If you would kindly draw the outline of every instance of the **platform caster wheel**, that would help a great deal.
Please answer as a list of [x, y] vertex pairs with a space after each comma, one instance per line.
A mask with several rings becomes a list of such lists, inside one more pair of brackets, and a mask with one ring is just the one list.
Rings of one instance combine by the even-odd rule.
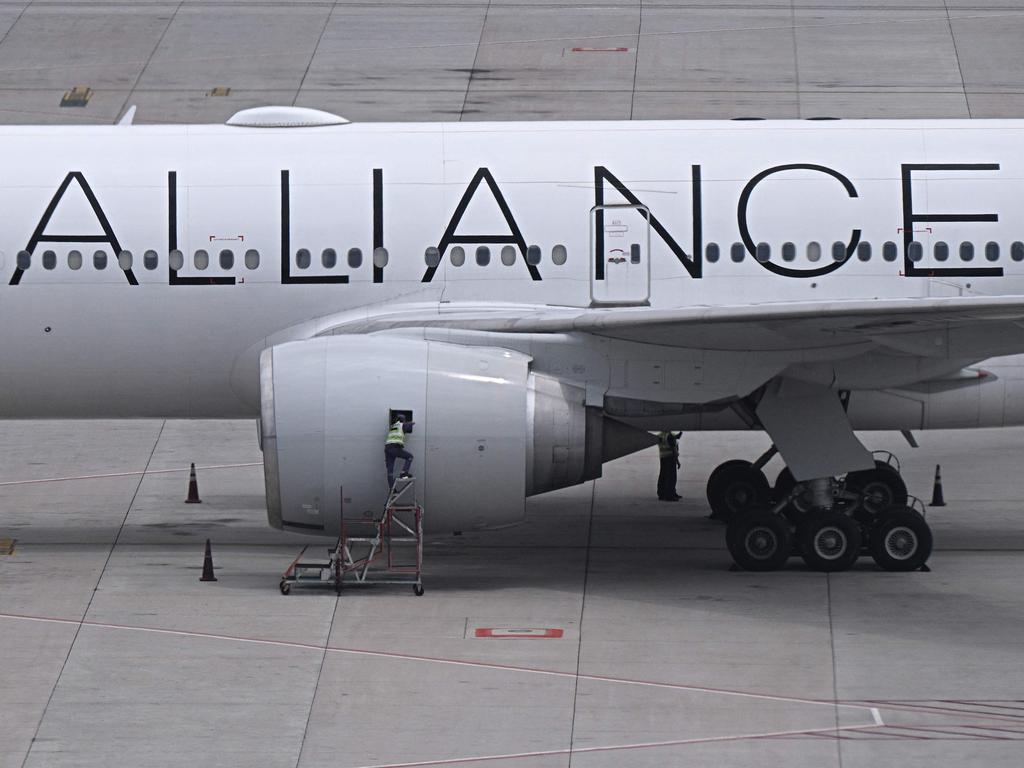
[[915, 570], [924, 566], [932, 551], [933, 539], [930, 527], [921, 515], [907, 507], [884, 516], [870, 533], [869, 550], [873, 559], [884, 570], [902, 572]]
[[765, 511], [753, 511], [735, 518], [729, 522], [726, 534], [727, 547], [737, 566], [749, 571], [767, 571], [778, 570], [786, 561], [792, 552], [792, 535], [788, 524], [783, 518]]
[[422, 596], [425, 592], [424, 588], [421, 584], [417, 584], [413, 586], [414, 595], [418, 596]]
[[290, 594], [291, 586], [289, 582], [282, 580], [279, 585], [279, 589], [282, 595], [286, 595]]
[[714, 517], [727, 521], [767, 505], [770, 490], [767, 480], [762, 471], [755, 469], [751, 463], [740, 460], [734, 460], [725, 463], [716, 468], [708, 480], [707, 489], [708, 500]]
[[834, 572], [848, 569], [856, 560], [860, 552], [861, 542], [860, 528], [854, 520], [846, 515], [835, 512], [817, 512], [809, 515], [798, 527], [798, 541], [802, 557], [809, 568], [819, 571]]
[[860, 494], [863, 498], [864, 507], [872, 514], [878, 515], [893, 507], [901, 508], [906, 506], [908, 498], [907, 488], [900, 474], [891, 466], [881, 461], [875, 461], [875, 469], [848, 473], [846, 480], [846, 488]]

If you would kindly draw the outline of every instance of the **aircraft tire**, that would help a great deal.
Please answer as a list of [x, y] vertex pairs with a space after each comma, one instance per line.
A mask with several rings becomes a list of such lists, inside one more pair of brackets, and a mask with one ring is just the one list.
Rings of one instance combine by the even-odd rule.
[[869, 512], [878, 515], [893, 507], [905, 508], [908, 497], [907, 488], [901, 476], [894, 468], [883, 462], [875, 460], [875, 469], [848, 473], [846, 480], [847, 489], [860, 493], [864, 498], [864, 506]]
[[744, 570], [761, 572], [777, 570], [783, 566], [792, 552], [792, 534], [789, 526], [783, 518], [762, 510], [755, 510], [730, 521], [726, 534], [727, 547], [735, 563]]
[[916, 570], [926, 563], [932, 551], [933, 537], [929, 526], [922, 516], [912, 509], [905, 508], [885, 515], [871, 531], [869, 542], [869, 550], [872, 557], [881, 568], [888, 571], [904, 572]]
[[768, 482], [762, 471], [753, 468], [751, 463], [739, 460], [734, 460], [720, 465], [709, 478], [707, 489], [708, 500], [714, 517], [728, 521], [767, 504], [770, 493]]
[[844, 514], [836, 512], [815, 512], [808, 515], [798, 527], [797, 534], [801, 555], [807, 566], [813, 570], [825, 572], [835, 572], [848, 569], [857, 559], [861, 546], [861, 535], [859, 526], [853, 519]]
[[720, 487], [722, 478], [727, 471], [731, 468], [741, 466], [748, 467], [752, 466], [750, 462], [743, 460], [736, 459], [729, 460], [717, 466], [712, 472], [708, 478], [706, 485], [706, 494], [709, 506], [714, 517], [724, 517], [726, 514], [722, 504], [721, 491]]

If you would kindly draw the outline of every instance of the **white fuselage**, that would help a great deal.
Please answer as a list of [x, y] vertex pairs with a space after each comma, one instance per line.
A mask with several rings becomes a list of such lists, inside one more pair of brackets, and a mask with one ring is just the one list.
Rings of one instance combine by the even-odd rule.
[[[269, 339], [326, 315], [400, 305], [499, 302], [539, 305], [648, 304], [657, 308], [812, 300], [1024, 293], [1024, 232], [1018, 224], [1024, 204], [1024, 123], [1016, 121], [712, 122], [348, 125], [319, 128], [159, 127], [11, 127], [0, 129], [0, 211], [0, 417], [256, 416], [256, 353]], [[118, 265], [118, 250], [131, 253], [131, 275]], [[832, 254], [838, 241], [853, 257], [836, 262]], [[464, 264], [452, 263], [456, 246], [465, 249]], [[104, 251], [107, 265], [97, 269], [93, 252]], [[184, 258], [181, 270], [171, 271], [175, 250]], [[199, 251], [208, 253], [209, 266], [196, 268]], [[480, 247], [489, 248], [489, 263], [477, 263]]]

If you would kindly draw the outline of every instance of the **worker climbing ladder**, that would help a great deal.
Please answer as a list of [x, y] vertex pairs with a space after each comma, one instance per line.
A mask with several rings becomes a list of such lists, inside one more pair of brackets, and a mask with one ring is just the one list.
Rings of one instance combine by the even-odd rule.
[[423, 508], [416, 502], [415, 479], [411, 477], [399, 477], [391, 488], [382, 515], [376, 519], [371, 517], [347, 518], [340, 509], [340, 534], [336, 547], [329, 551], [328, 562], [303, 562], [302, 558], [308, 548], [304, 548], [282, 576], [280, 587], [282, 594], [288, 594], [293, 586], [331, 585], [339, 595], [344, 584], [385, 584], [412, 585], [415, 594], [420, 597], [424, 592], [422, 577], [423, 547]]

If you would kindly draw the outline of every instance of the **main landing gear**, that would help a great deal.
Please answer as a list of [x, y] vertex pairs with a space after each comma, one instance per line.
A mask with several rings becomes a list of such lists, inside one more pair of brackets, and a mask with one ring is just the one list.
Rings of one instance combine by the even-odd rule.
[[852, 472], [841, 478], [822, 478], [798, 484], [787, 467], [781, 471], [773, 488], [769, 485], [762, 468], [775, 454], [774, 448], [755, 462], [729, 461], [719, 466], [708, 480], [707, 491], [713, 517], [727, 521], [726, 544], [736, 564], [747, 571], [767, 571], [781, 568], [790, 556], [799, 555], [812, 570], [832, 572], [848, 569], [862, 554], [870, 555], [881, 568], [890, 571], [912, 571], [923, 567], [932, 551], [932, 534], [924, 516], [924, 504], [908, 495], [896, 458], [888, 452], [875, 452], [875, 469]]

